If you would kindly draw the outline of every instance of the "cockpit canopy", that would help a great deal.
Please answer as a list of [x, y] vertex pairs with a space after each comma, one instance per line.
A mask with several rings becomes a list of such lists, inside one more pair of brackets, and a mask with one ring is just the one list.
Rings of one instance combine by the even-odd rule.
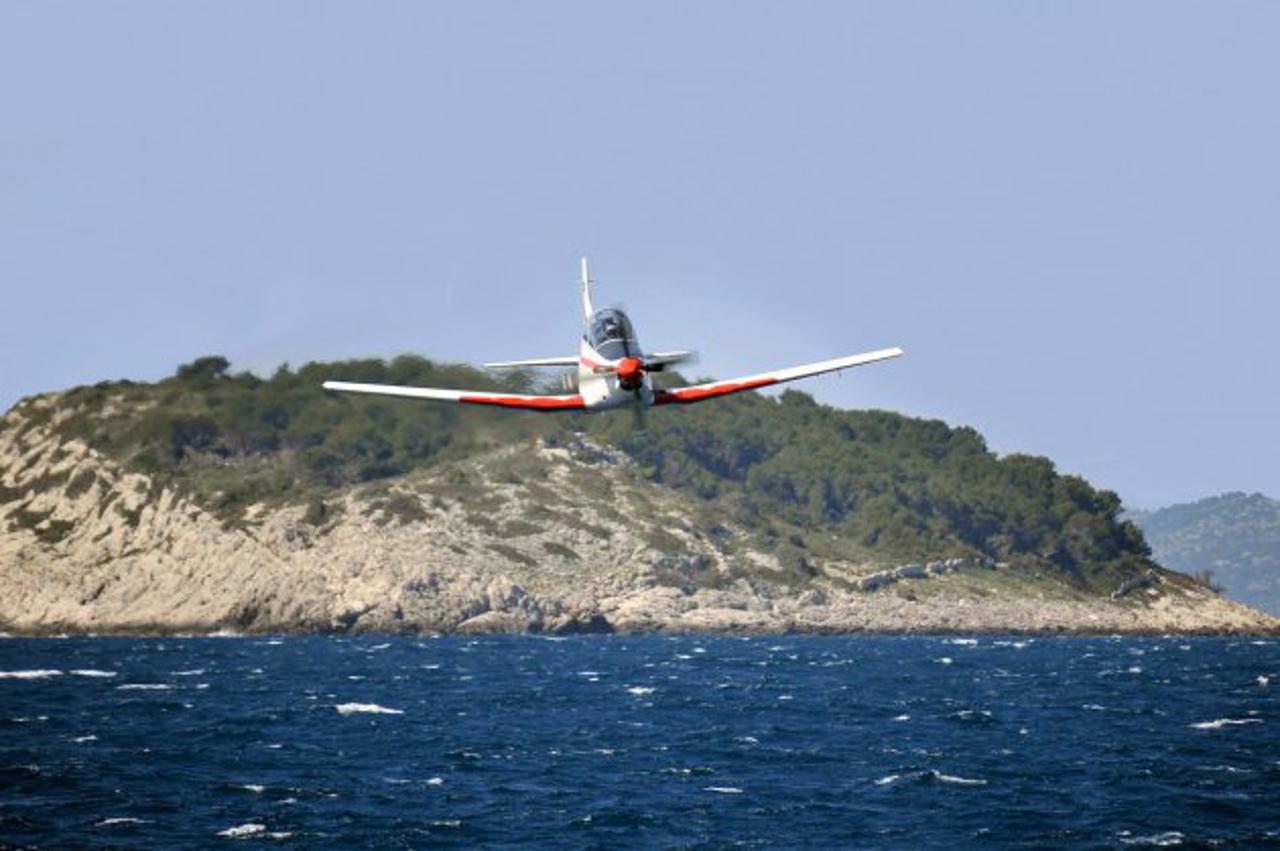
[[598, 352], [605, 357], [616, 358], [637, 354], [639, 350], [634, 331], [630, 321], [622, 311], [610, 308], [597, 311], [590, 323], [587, 334], [588, 343]]

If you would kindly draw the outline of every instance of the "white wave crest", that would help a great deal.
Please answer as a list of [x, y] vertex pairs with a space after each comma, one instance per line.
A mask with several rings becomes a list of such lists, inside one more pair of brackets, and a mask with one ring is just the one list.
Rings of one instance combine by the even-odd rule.
[[265, 825], [258, 823], [246, 823], [241, 825], [231, 827], [218, 832], [217, 835], [232, 838], [240, 838], [258, 835], [264, 833], [266, 829]]
[[404, 714], [403, 710], [386, 707], [378, 704], [368, 703], [345, 703], [335, 705], [335, 709], [344, 716], [357, 713], [384, 714], [400, 715]]
[[901, 779], [901, 775], [897, 774], [889, 774], [874, 781], [875, 785], [883, 786], [892, 784]]
[[135, 824], [145, 824], [150, 822], [141, 819], [130, 817], [114, 817], [107, 818], [95, 823], [95, 827], [104, 827], [120, 825]]
[[70, 674], [85, 677], [108, 678], [116, 677], [118, 672], [93, 669], [76, 669], [69, 672]]
[[1236, 726], [1249, 724], [1262, 723], [1262, 719], [1254, 718], [1241, 719], [1221, 718], [1216, 720], [1194, 723], [1189, 725], [1192, 729], [1207, 730], [1214, 730], [1223, 728], [1229, 726]]
[[987, 785], [988, 781], [981, 779], [974, 779], [945, 774], [935, 770], [931, 770], [930, 773], [933, 778], [939, 782], [957, 785], [976, 786], [983, 786]]
[[31, 670], [0, 671], [0, 679], [43, 679], [62, 675], [64, 671], [53, 669], [33, 669]]
[[656, 690], [652, 687], [634, 686], [626, 689], [627, 693], [637, 696], [642, 696], [651, 694]]
[[721, 786], [710, 786], [704, 787], [704, 791], [723, 794], [741, 794], [745, 791], [740, 787]]
[[130, 683], [117, 686], [117, 690], [169, 690], [173, 687], [167, 684], [145, 683]]
[[1185, 836], [1177, 831], [1169, 831], [1163, 833], [1145, 836], [1127, 836], [1122, 834], [1120, 838], [1122, 844], [1131, 845], [1162, 847], [1181, 845]]

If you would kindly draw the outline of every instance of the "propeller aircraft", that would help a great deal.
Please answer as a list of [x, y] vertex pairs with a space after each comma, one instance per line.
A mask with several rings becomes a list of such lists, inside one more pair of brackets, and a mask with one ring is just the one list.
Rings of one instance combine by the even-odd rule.
[[651, 375], [692, 359], [695, 353], [685, 350], [646, 353], [640, 346], [633, 325], [622, 310], [615, 308], [594, 309], [586, 257], [581, 260], [581, 291], [584, 328], [577, 355], [490, 363], [485, 364], [486, 368], [577, 367], [577, 392], [563, 395], [535, 395], [332, 381], [322, 383], [327, 390], [543, 411], [598, 411], [628, 407], [634, 409], [638, 420], [645, 407], [668, 405], [682, 405], [894, 358], [905, 354], [901, 348], [893, 347], [737, 378], [666, 389], [653, 388]]

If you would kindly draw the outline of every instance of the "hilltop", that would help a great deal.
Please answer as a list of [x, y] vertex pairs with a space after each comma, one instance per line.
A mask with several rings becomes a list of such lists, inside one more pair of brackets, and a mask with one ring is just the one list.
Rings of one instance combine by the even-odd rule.
[[1133, 511], [1128, 515], [1144, 532], [1160, 562], [1174, 569], [1200, 575], [1207, 581], [1222, 587], [1224, 595], [1274, 615], [1280, 615], [1280, 502], [1258, 493], [1250, 494], [1235, 492], [1151, 511]]
[[260, 630], [650, 630], [780, 631], [925, 630], [1209, 631], [1273, 629], [1276, 622], [1218, 597], [1198, 582], [1155, 564], [1140, 530], [1120, 516], [1120, 500], [1036, 456], [993, 454], [974, 430], [882, 411], [843, 411], [791, 390], [775, 398], [751, 393], [684, 410], [653, 410], [643, 432], [625, 415], [543, 415], [328, 394], [319, 387], [324, 378], [515, 391], [538, 387], [533, 376], [519, 373], [499, 379], [471, 368], [406, 357], [280, 368], [271, 378], [229, 373], [225, 358], [201, 358], [159, 383], [110, 382], [22, 400], [0, 422], [0, 627], [15, 631]]

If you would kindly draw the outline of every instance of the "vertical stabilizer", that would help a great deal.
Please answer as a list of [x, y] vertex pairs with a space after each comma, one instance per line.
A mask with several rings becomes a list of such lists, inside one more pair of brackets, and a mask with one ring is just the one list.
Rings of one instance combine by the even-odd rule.
[[591, 298], [591, 280], [589, 276], [588, 259], [584, 256], [581, 260], [581, 277], [582, 299], [584, 318], [584, 322], [589, 322], [594, 314], [594, 310]]

